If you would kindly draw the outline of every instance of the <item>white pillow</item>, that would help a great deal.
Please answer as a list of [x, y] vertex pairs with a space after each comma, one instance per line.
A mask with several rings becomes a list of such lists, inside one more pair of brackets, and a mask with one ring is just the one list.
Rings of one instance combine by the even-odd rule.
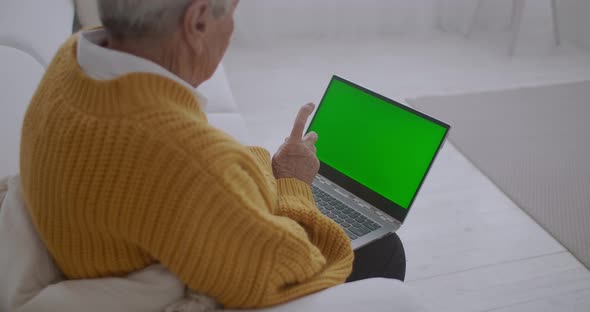
[[39, 63], [30, 55], [20, 50], [10, 47], [2, 46], [0, 41], [0, 147], [0, 177], [4, 176], [17, 174], [19, 171], [19, 158], [21, 131], [23, 119], [31, 98], [44, 72], [43, 66]]
[[43, 243], [38, 237], [26, 210], [22, 195], [19, 177], [9, 179], [8, 193], [0, 209], [0, 269], [0, 303], [0, 311], [14, 311], [36, 296], [42, 286], [54, 283], [62, 279], [61, 273], [56, 268], [51, 257], [47, 251]]
[[234, 138], [241, 143], [245, 145], [251, 145], [256, 143], [251, 140], [245, 121], [241, 115], [237, 113], [208, 113], [207, 118], [210, 124], [215, 127], [229, 134]]
[[183, 298], [185, 287], [175, 276], [159, 265], [154, 265], [123, 278], [112, 278], [65, 281], [35, 229], [30, 218], [24, 201], [19, 177], [14, 177], [8, 181], [8, 192], [0, 210], [0, 273], [0, 311], [31, 312], [51, 311], [70, 312], [84, 311], [89, 312], [117, 311], [126, 312], [161, 312], [169, 305]]
[[235, 102], [223, 64], [221, 62], [212, 77], [200, 85], [197, 89], [200, 93], [206, 97], [208, 101], [206, 111], [208, 113], [240, 113]]

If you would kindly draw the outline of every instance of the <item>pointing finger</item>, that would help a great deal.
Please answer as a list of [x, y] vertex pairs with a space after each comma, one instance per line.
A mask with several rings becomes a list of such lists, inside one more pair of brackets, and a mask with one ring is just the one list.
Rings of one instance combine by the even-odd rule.
[[312, 113], [315, 108], [315, 104], [309, 103], [301, 107], [298, 114], [293, 128], [289, 140], [291, 142], [297, 142], [301, 141], [303, 134], [305, 126], [309, 117]]
[[302, 141], [308, 145], [311, 146], [315, 145], [318, 139], [318, 134], [315, 132], [313, 131], [308, 133], [303, 137]]

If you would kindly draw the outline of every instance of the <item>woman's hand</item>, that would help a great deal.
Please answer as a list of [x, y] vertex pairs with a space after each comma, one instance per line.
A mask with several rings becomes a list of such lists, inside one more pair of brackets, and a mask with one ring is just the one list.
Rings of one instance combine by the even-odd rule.
[[320, 163], [316, 155], [316, 149], [315, 144], [318, 139], [317, 133], [311, 132], [303, 137], [304, 128], [309, 117], [315, 108], [315, 104], [309, 103], [301, 107], [298, 114], [291, 134], [273, 157], [272, 162], [273, 171], [275, 178], [296, 178], [311, 185], [319, 170]]

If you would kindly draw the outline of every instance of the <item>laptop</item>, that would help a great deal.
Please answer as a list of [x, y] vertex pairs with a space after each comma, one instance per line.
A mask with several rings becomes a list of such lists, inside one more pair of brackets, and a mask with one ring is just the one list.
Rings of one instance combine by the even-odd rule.
[[306, 132], [315, 131], [320, 136], [316, 144], [318, 157], [321, 163], [319, 173], [312, 184], [312, 192], [319, 209], [342, 227], [351, 240], [353, 249], [357, 249], [373, 241], [397, 231], [405, 220], [420, 189], [434, 161], [446, 138], [450, 126], [440, 121], [337, 76], [334, 76], [331, 81]]

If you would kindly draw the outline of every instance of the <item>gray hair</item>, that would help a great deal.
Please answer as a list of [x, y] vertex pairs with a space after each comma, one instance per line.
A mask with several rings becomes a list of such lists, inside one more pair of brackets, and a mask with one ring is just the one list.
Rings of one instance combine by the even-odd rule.
[[[98, 0], [98, 4], [101, 22], [109, 33], [113, 36], [119, 38], [128, 38], [132, 37], [136, 38], [149, 35], [162, 35], [173, 31], [181, 21], [186, 10], [193, 0]], [[219, 17], [225, 13], [230, 2], [229, 0], [209, 0], [212, 7], [214, 16]]]

